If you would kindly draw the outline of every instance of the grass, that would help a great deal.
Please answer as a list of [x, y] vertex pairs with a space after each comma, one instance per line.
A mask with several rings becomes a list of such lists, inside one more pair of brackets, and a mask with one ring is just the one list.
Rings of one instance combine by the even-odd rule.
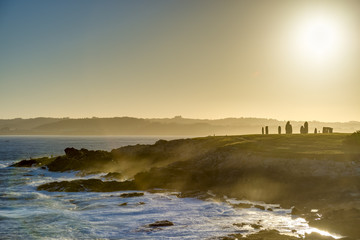
[[288, 135], [284, 134], [254, 135], [230, 136], [206, 137], [214, 139], [218, 148], [227, 148], [233, 150], [240, 150], [267, 156], [282, 157], [315, 157], [342, 156], [350, 153], [343, 143], [346, 138], [351, 134], [341, 133], [335, 133], [331, 134], [294, 134]]

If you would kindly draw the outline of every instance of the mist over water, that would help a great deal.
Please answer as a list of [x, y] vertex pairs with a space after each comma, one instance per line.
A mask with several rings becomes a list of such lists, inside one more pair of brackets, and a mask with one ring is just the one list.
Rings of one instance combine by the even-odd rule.
[[[178, 198], [173, 192], [161, 193], [152, 193], [144, 192], [143, 196], [131, 198], [119, 198], [123, 192], [100, 193], [94, 192], [83, 192], [77, 193], [36, 191], [36, 187], [43, 183], [84, 178], [77, 176], [75, 172], [56, 173], [36, 168], [18, 168], [6, 167], [13, 162], [25, 158], [63, 154], [63, 149], [68, 147], [109, 150], [131, 144], [148, 144], [156, 142], [160, 137], [19, 137], [0, 137], [0, 235], [2, 239], [107, 239], [158, 239], [171, 237], [175, 239], [203, 239], [224, 236], [233, 233], [251, 234], [263, 229], [275, 229], [284, 234], [299, 236], [317, 230], [309, 227], [304, 219], [295, 217], [290, 214], [291, 209], [281, 209], [279, 205], [258, 203], [266, 209], [272, 208], [273, 212], [256, 208], [238, 209], [230, 205], [245, 202], [229, 198], [224, 202], [218, 202], [214, 200], [205, 201], [189, 198]], [[162, 220], [167, 220], [173, 222], [175, 226], [152, 228], [147, 225]], [[86, 178], [101, 178], [101, 174], [87, 176]], [[250, 225], [257, 224], [263, 226], [257, 229]]]

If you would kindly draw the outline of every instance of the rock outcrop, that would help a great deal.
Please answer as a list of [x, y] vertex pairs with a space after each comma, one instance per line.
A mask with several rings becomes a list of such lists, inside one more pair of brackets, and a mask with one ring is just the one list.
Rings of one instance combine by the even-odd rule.
[[43, 184], [37, 187], [37, 190], [43, 190], [51, 192], [108, 192], [128, 190], [137, 190], [137, 187], [133, 181], [118, 182], [116, 181], [102, 181], [99, 179], [81, 179], [79, 180], [54, 182]]
[[[98, 179], [78, 180], [48, 183], [39, 186], [38, 190], [55, 191], [99, 191], [144, 190], [156, 188], [171, 189], [207, 197], [202, 193], [210, 190], [218, 196], [226, 195], [232, 197], [276, 203], [289, 208], [296, 205], [297, 212], [310, 220], [309, 209], [316, 208], [325, 213], [323, 222], [310, 222], [315, 225], [321, 223], [325, 226], [333, 226], [339, 230], [339, 234], [347, 236], [360, 236], [360, 231], [354, 226], [360, 223], [360, 215], [359, 211], [353, 211], [355, 215], [350, 215], [351, 209], [359, 209], [360, 175], [360, 149], [351, 148], [350, 152], [342, 143], [348, 135], [334, 134], [329, 134], [277, 135], [258, 135], [185, 139], [170, 141], [161, 140], [153, 145], [140, 145], [123, 147], [110, 152], [69, 149], [65, 150], [66, 155], [54, 159], [32, 160], [28, 162], [19, 162], [17, 166], [46, 166], [51, 171], [66, 171], [70, 170], [87, 171], [104, 171], [108, 169], [133, 177], [133, 181], [118, 182], [114, 181], [102, 181]], [[345, 220], [339, 223], [341, 213], [350, 213], [343, 215], [352, 222]]]

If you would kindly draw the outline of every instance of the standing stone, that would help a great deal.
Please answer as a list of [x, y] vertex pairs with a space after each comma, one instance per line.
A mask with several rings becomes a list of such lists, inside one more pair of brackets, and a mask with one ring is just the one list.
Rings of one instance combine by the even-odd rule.
[[278, 126], [278, 134], [281, 134], [281, 126]]
[[304, 127], [304, 134], [308, 134], [308, 128], [309, 130], [308, 126], [308, 122], [305, 122]]
[[264, 127], [262, 127], [262, 133], [264, 136]]
[[265, 128], [266, 135], [267, 134], [269, 134], [269, 130], [267, 125]]
[[304, 131], [304, 127], [302, 126], [301, 125], [300, 132], [302, 134], [306, 133]]
[[314, 133], [315, 134], [317, 134], [317, 128], [315, 128]]
[[287, 134], [292, 134], [292, 126], [289, 121], [286, 123], [285, 129], [286, 133]]

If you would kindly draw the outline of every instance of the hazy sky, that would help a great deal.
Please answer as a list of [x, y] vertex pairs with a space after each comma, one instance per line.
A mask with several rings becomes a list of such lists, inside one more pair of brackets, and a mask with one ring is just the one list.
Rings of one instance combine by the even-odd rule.
[[274, 118], [282, 120], [360, 121], [360, 1], [270, 1], [225, 1], [197, 0], [165, 1], [71, 0], [0, 0], [0, 118], [31, 117], [45, 116], [56, 117], [111, 117], [115, 116], [152, 117], [172, 117], [176, 115], [193, 118], [256, 117]]

